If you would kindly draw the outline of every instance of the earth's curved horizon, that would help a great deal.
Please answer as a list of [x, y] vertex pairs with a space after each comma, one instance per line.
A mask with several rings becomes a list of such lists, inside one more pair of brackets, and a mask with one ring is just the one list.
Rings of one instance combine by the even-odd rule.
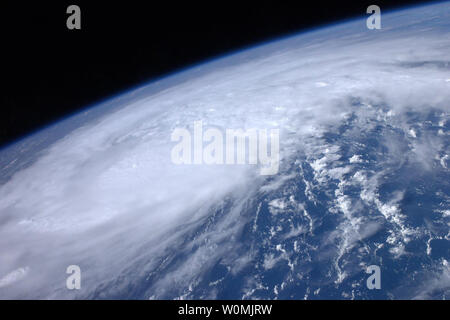
[[[450, 1], [382, 13], [382, 30], [368, 30], [365, 17], [315, 29], [266, 43], [186, 69], [110, 99], [37, 132], [0, 150], [0, 299], [447, 299], [450, 293], [450, 173], [449, 169], [450, 53]], [[179, 127], [193, 132], [196, 121], [202, 121], [204, 128], [280, 130], [280, 163], [276, 174], [263, 176], [255, 165], [181, 165], [173, 163], [171, 134]], [[79, 266], [82, 277], [79, 291], [66, 288], [68, 265]], [[366, 285], [368, 266], [377, 265], [381, 271], [381, 289], [370, 289]]]

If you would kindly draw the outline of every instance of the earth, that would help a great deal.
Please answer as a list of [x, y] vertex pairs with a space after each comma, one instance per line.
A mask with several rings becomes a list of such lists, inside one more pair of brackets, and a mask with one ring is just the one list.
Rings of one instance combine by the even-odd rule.
[[[444, 2], [385, 13], [382, 8], [381, 29], [368, 30], [365, 17], [308, 31], [233, 53], [170, 75], [121, 94], [52, 125], [0, 150], [0, 299], [412, 299], [447, 299], [450, 294], [450, 173], [449, 169], [450, 51], [450, 2]], [[280, 167], [275, 175], [260, 175], [257, 165], [181, 165], [171, 162], [172, 133], [177, 127], [192, 130], [195, 121], [201, 121], [206, 128], [280, 129]], [[72, 290], [66, 286], [69, 266], [80, 267], [80, 288]], [[372, 290], [367, 286], [368, 266], [379, 266], [381, 286]]]

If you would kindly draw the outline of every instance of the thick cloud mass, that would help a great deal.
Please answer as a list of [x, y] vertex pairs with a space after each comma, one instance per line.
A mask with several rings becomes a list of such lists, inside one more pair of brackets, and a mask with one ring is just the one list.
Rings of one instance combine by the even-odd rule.
[[[434, 240], [446, 241], [448, 247], [449, 200], [448, 177], [450, 85], [450, 4], [446, 3], [381, 16], [383, 30], [368, 30], [363, 19], [284, 39], [224, 58], [171, 77], [186, 79], [158, 91], [156, 82], [118, 99], [113, 110], [85, 123], [45, 148], [25, 167], [20, 167], [0, 186], [0, 298], [219, 298], [224, 296], [214, 283], [200, 292], [195, 287], [218, 265], [224, 266], [228, 275], [240, 283], [235, 298], [261, 297], [262, 289], [276, 296], [310, 271], [314, 263], [329, 263], [328, 274], [322, 274], [324, 280], [305, 292], [319, 296], [321, 285], [339, 286], [357, 272], [358, 264], [365, 265], [378, 249], [385, 248], [393, 260], [409, 255], [408, 244], [415, 240], [427, 243], [430, 251]], [[280, 173], [271, 177], [260, 176], [256, 165], [176, 165], [171, 163], [171, 131], [184, 126], [190, 130], [196, 120], [203, 120], [203, 125], [223, 129], [280, 128]], [[443, 185], [432, 194], [440, 199], [440, 208], [423, 202], [422, 214], [439, 214], [445, 230], [425, 224], [433, 218], [423, 219], [423, 225], [409, 222], [410, 212], [401, 208], [406, 192], [395, 176], [405, 165], [426, 180]], [[448, 256], [436, 257], [424, 251], [429, 258], [418, 271], [420, 290], [409, 295], [393, 290], [393, 297], [432, 297], [435, 290], [448, 290], [450, 283]], [[266, 230], [258, 224], [261, 206], [267, 208], [270, 217], [301, 216], [305, 223]], [[286, 275], [274, 288], [255, 274], [245, 275], [250, 265], [261, 273], [281, 263], [287, 264]], [[65, 288], [66, 267], [78, 264], [82, 271], [82, 290], [70, 291]], [[242, 233], [259, 233], [258, 248], [241, 243]], [[393, 180], [392, 192], [383, 195], [380, 188], [389, 175]], [[327, 231], [323, 223], [325, 216], [335, 216], [336, 226]], [[378, 243], [367, 241], [387, 228], [386, 236]], [[20, 155], [1, 165], [5, 171], [20, 160]], [[347, 257], [357, 247], [359, 262]], [[290, 188], [292, 181], [302, 182], [301, 188]], [[307, 258], [298, 246], [311, 249]], [[425, 187], [419, 192], [426, 195], [432, 191]]]

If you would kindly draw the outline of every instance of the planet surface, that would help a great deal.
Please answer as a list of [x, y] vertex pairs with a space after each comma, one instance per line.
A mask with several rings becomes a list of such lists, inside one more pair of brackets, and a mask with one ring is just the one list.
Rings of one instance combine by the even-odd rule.
[[[96, 105], [12, 144], [0, 151], [0, 299], [41, 299], [447, 299], [450, 294], [450, 173], [449, 169], [450, 123], [450, 2], [381, 13], [381, 29], [367, 29], [366, 16], [276, 40], [201, 64], [152, 82]], [[177, 143], [172, 134], [178, 128], [192, 133], [200, 120], [204, 130], [279, 130], [279, 163], [275, 174], [261, 175], [259, 164], [201, 163], [175, 163], [171, 156]], [[372, 266], [379, 267], [378, 287], [369, 286]], [[76, 269], [78, 287], [69, 286]], [[204, 136], [196, 143], [209, 145]]]

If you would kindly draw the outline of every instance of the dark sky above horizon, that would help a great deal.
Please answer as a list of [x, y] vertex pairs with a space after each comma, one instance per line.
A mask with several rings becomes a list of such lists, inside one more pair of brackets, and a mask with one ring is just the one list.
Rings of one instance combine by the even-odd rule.
[[[212, 1], [205, 3], [173, 1], [119, 1], [115, 2], [91, 1], [64, 1], [52, 3], [39, 1], [27, 2], [7, 1], [1, 5], [0, 29], [2, 54], [1, 64], [3, 87], [0, 97], [1, 114], [0, 127], [0, 147], [87, 106], [143, 83], [196, 63], [246, 47], [310, 28], [364, 15], [367, 7], [372, 4], [380, 5], [382, 11], [431, 1], [299, 1], [290, 3], [277, 1], [243, 1], [239, 2], [221, 1]], [[67, 30], [66, 25], [66, 7], [76, 3], [81, 9], [82, 30]]]

